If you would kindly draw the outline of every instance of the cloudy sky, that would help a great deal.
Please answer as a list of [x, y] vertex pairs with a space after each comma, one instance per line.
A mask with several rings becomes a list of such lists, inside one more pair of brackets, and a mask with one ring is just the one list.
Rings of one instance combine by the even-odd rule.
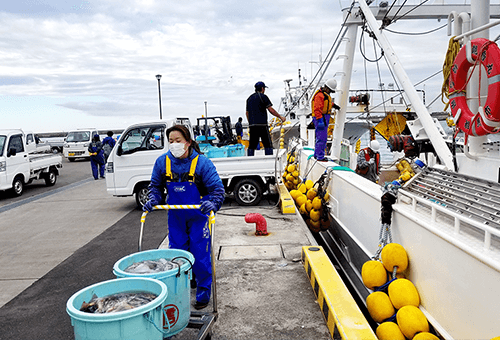
[[[316, 63], [321, 55], [323, 60], [339, 32], [342, 18], [340, 8], [348, 6], [349, 2], [315, 0], [303, 1], [275, 0], [271, 1], [197, 0], [188, 1], [156, 0], [18, 0], [2, 2], [0, 6], [0, 128], [21, 128], [38, 132], [61, 131], [84, 127], [95, 127], [101, 129], [120, 129], [137, 122], [159, 119], [158, 83], [154, 75], [161, 74], [162, 117], [187, 116], [193, 121], [207, 111], [209, 115], [229, 115], [234, 120], [244, 115], [246, 98], [252, 93], [255, 82], [261, 80], [269, 86], [266, 92], [277, 110], [284, 92], [284, 79], [293, 79], [292, 85], [297, 85], [299, 67], [304, 77], [311, 79], [318, 69]], [[412, 81], [417, 82], [441, 68], [447, 45], [446, 28], [430, 35], [415, 37], [393, 34], [395, 48], [401, 53], [400, 58], [407, 66]], [[366, 73], [369, 88], [376, 88], [379, 81], [374, 63], [367, 72], [359, 53], [355, 60], [355, 70], [352, 87], [364, 87]], [[392, 28], [397, 31], [420, 32], [442, 26], [444, 22], [430, 21], [425, 26], [398, 22]], [[425, 83], [426, 90], [439, 88], [443, 78], [437, 77]], [[327, 77], [332, 77], [342, 64], [335, 60], [327, 73]], [[386, 71], [381, 81], [387, 84], [394, 82]], [[368, 57], [374, 57], [371, 41], [367, 41]], [[428, 102], [436, 96], [428, 94]]]

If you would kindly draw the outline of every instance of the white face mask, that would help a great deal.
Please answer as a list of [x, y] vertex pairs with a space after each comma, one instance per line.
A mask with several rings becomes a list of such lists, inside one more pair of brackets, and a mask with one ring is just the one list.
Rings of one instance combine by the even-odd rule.
[[185, 147], [185, 143], [170, 143], [169, 148], [170, 151], [175, 158], [179, 158], [187, 151], [183, 148]]

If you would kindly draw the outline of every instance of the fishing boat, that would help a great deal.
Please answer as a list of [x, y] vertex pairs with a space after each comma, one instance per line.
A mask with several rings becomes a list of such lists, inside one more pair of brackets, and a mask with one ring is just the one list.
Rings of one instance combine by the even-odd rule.
[[[500, 60], [496, 43], [489, 40], [489, 29], [498, 23], [489, 19], [500, 19], [500, 7], [483, 0], [473, 0], [468, 4], [450, 5], [439, 2], [414, 6], [389, 4], [385, 1], [370, 4], [360, 0], [343, 9], [343, 22], [335, 52], [344, 43], [343, 68], [337, 79], [339, 85], [336, 100], [341, 108], [336, 115], [331, 141], [330, 162], [316, 162], [313, 157], [314, 140], [306, 129], [309, 106], [295, 105], [299, 122], [298, 137], [288, 140], [287, 148], [299, 170], [302, 180], [323, 180], [330, 194], [328, 204], [330, 223], [325, 230], [314, 233], [331, 255], [363, 305], [372, 291], [363, 284], [361, 272], [364, 263], [379, 256], [381, 245], [391, 242], [401, 244], [408, 254], [409, 265], [404, 274], [417, 288], [420, 298], [419, 308], [428, 320], [431, 332], [442, 339], [490, 339], [500, 335], [500, 295], [496, 293], [500, 276], [500, 143], [490, 140], [500, 129], [500, 106], [499, 87]], [[360, 31], [378, 44], [401, 92], [416, 117], [405, 121], [405, 131], [419, 147], [417, 155], [405, 157], [415, 173], [410, 180], [403, 180], [398, 172], [388, 168], [392, 174], [375, 184], [352, 171], [356, 165], [356, 147], [344, 138], [344, 129], [348, 120], [349, 92], [352, 80], [354, 56]], [[448, 85], [450, 106], [448, 111], [454, 124], [452, 138], [446, 135], [432, 116], [398, 58], [387, 36], [386, 30], [395, 19], [427, 19], [448, 20], [449, 32], [460, 45], [460, 52], [452, 60]], [[394, 196], [390, 223], [381, 224], [381, 198], [386, 194]], [[464, 136], [458, 152], [456, 138]], [[310, 93], [301, 97], [306, 103], [310, 101]], [[413, 49], [417, 55], [420, 51], [416, 45]]]

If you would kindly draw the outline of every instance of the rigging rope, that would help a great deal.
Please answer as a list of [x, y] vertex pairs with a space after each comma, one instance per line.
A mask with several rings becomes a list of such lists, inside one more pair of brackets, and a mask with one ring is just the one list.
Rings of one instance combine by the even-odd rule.
[[[456, 37], [454, 36], [450, 38], [448, 48], [443, 65], [442, 71], [444, 80], [441, 91], [441, 100], [445, 105], [444, 111], [448, 110], [449, 102], [449, 80], [453, 63], [460, 50], [460, 43], [454, 39]], [[446, 102], [444, 98], [444, 97], [446, 97]]]

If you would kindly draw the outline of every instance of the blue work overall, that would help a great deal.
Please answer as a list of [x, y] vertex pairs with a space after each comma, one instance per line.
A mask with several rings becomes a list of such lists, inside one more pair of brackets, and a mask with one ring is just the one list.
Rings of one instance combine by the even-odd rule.
[[[188, 251], [194, 255], [195, 259], [193, 270], [197, 283], [196, 301], [203, 303], [208, 303], [211, 295], [212, 274], [210, 240], [210, 233], [208, 225], [208, 217], [200, 212], [200, 210], [190, 209], [185, 209], [179, 210], [173, 209], [168, 211], [168, 221], [169, 231], [168, 235], [170, 248], [180, 249]], [[166, 203], [173, 205], [197, 205], [201, 204], [201, 195], [194, 181], [197, 162], [199, 155], [192, 160], [189, 173], [179, 174], [172, 173], [171, 168], [171, 162], [168, 156], [166, 158], [166, 187], [168, 195]]]

